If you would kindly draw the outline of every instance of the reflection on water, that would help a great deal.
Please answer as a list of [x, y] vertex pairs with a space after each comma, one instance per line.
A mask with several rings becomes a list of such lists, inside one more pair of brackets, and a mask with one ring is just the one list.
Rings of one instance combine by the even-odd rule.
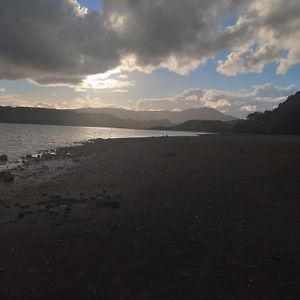
[[141, 130], [110, 128], [88, 127], [74, 127], [62, 126], [42, 125], [8, 124], [0, 124], [0, 154], [6, 153], [9, 157], [10, 161], [16, 160], [25, 155], [35, 153], [40, 150], [46, 150], [64, 146], [69, 146], [79, 142], [86, 141], [90, 139], [101, 138], [121, 138], [154, 137], [166, 135], [173, 136], [187, 136], [196, 135], [193, 133]]

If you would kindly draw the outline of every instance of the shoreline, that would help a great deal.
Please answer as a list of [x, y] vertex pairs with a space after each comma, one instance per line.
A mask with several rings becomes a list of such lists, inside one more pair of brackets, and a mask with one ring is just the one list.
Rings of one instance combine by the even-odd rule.
[[[15, 125], [18, 128], [15, 128], [18, 133], [16, 136], [10, 134], [6, 135], [4, 134], [2, 143], [0, 143], [1, 153], [7, 155], [9, 158], [9, 164], [16, 165], [23, 160], [29, 155], [37, 156], [52, 149], [75, 146], [82, 143], [95, 139], [135, 138], [152, 137], [159, 137], [164, 135], [177, 136], [195, 136], [198, 134], [192, 132], [174, 131], [170, 132], [150, 130], [143, 130], [123, 128], [95, 127], [83, 127], [69, 126], [66, 130], [64, 126], [52, 125], [58, 128], [57, 130], [51, 129], [51, 125], [40, 125], [34, 124], [37, 128], [41, 127], [41, 132], [36, 129], [32, 132], [38, 136], [33, 136], [28, 131], [34, 125], [30, 124], [25, 124], [25, 129], [17, 123], [13, 124], [6, 123], [7, 126]], [[13, 143], [14, 137], [24, 147], [23, 151], [20, 151], [20, 146]], [[7, 169], [7, 165], [11, 169], [9, 165], [0, 162], [0, 169]], [[8, 144], [4, 143], [5, 139], [8, 139]], [[61, 133], [56, 132], [61, 127]], [[43, 137], [48, 134], [47, 138]], [[44, 131], [48, 128], [48, 131]]]
[[[299, 221], [300, 138], [293, 136], [267, 136], [208, 135], [206, 136], [100, 140], [74, 147], [59, 149], [59, 159], [34, 162], [18, 174], [14, 183], [0, 183], [0, 240], [0, 299], [160, 299], [291, 299], [300, 295], [298, 270], [300, 266], [299, 253], [300, 246]], [[72, 155], [66, 159], [66, 154], [70, 150]]]

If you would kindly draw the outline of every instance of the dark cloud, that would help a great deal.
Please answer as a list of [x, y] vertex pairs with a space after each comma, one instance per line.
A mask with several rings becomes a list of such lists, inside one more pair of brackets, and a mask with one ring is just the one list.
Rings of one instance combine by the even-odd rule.
[[[201, 0], [103, 0], [103, 12], [92, 12], [84, 9], [74, 0], [0, 0], [0, 79], [29, 78], [40, 84], [64, 83], [73, 85], [81, 82], [87, 75], [103, 73], [114, 68], [149, 70], [158, 67], [165, 67], [176, 72], [185, 73], [196, 67], [222, 50], [230, 50], [234, 51], [224, 61], [220, 61], [218, 70], [227, 75], [250, 72], [261, 72], [265, 64], [275, 60], [279, 64], [278, 73], [284, 73], [292, 65], [300, 61], [300, 55], [299, 32], [299, 19], [300, 5], [298, 0]], [[238, 18], [237, 24], [229, 28], [224, 28], [223, 20], [228, 16]]]
[[117, 47], [114, 46], [114, 34], [106, 28], [104, 19], [101, 14], [93, 12], [85, 12], [75, 1], [69, 0], [1, 0], [0, 5], [0, 78], [17, 78], [22, 77], [35, 79], [40, 82], [55, 81], [70, 82], [79, 81], [85, 75], [104, 72], [118, 65], [120, 59]]

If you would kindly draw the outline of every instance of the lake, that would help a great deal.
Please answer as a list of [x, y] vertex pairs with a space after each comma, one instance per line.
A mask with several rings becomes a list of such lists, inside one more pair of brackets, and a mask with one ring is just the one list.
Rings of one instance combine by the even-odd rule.
[[[167, 135], [170, 136], [191, 136], [199, 134], [197, 133], [186, 132], [166, 131], [140, 130], [112, 128], [87, 127], [44, 125], [12, 124], [0, 124], [0, 154], [7, 154], [10, 162], [18, 160], [23, 156], [36, 153], [39, 151], [54, 149], [58, 147], [69, 146], [92, 139], [101, 138], [105, 139], [124, 138], [159, 137]], [[2, 169], [6, 166], [2, 163]]]

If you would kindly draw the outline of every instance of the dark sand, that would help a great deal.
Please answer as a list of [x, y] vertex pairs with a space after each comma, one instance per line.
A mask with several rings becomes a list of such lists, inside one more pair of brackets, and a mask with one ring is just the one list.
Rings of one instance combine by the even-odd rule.
[[300, 299], [300, 137], [212, 136], [159, 138], [98, 141], [72, 150], [75, 159], [47, 161], [33, 164], [23, 171], [18, 171], [14, 184], [0, 183], [0, 299], [110, 299], [115, 300], [184, 299]]

